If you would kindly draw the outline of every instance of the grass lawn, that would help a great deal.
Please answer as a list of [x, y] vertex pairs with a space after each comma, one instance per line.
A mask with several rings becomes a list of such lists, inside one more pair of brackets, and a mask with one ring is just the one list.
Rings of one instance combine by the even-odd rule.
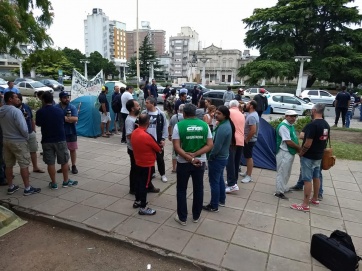
[[338, 141], [334, 141], [332, 145], [333, 150], [333, 154], [338, 158], [336, 159], [357, 160], [362, 161], [362, 145], [360, 144], [349, 143]]

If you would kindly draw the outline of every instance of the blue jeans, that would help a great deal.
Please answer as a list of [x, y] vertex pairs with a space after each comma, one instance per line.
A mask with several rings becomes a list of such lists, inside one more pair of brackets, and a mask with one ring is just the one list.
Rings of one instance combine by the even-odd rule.
[[238, 176], [238, 171], [242, 154], [243, 147], [241, 146], [230, 146], [229, 150], [229, 154], [228, 161], [226, 166], [227, 174], [227, 185], [230, 186], [237, 184]]
[[[322, 167], [320, 167], [320, 177], [319, 175], [320, 181], [320, 186], [319, 193], [317, 194], [322, 195], [323, 195], [323, 182]], [[302, 180], [302, 176], [300, 172], [299, 178], [297, 184], [296, 183], [297, 188], [301, 188], [302, 189], [304, 185], [304, 181]]]
[[211, 191], [211, 198], [210, 203], [212, 208], [217, 209], [218, 209], [219, 203], [225, 203], [226, 196], [225, 191], [225, 184], [223, 175], [224, 169], [225, 168], [228, 161], [228, 159], [214, 159], [216, 160], [209, 161], [208, 166], [209, 176], [209, 180]]
[[180, 220], [184, 222], [187, 220], [187, 204], [186, 195], [189, 177], [192, 176], [193, 190], [193, 200], [192, 209], [193, 219], [195, 220], [199, 219], [202, 210], [203, 202], [203, 180], [205, 168], [205, 163], [203, 163], [201, 167], [196, 167], [189, 163], [181, 163], [177, 162], [177, 187], [176, 185], [177, 192], [177, 213]]
[[352, 117], [352, 112], [351, 111], [347, 111], [346, 115], [346, 119], [345, 124], [346, 128], [349, 128], [350, 126], [350, 121]]

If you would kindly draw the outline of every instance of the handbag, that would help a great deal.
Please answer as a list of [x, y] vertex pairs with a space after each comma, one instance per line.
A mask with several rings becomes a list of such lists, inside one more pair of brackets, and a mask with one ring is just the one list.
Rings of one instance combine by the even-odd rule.
[[328, 170], [335, 165], [336, 158], [337, 157], [333, 155], [333, 150], [331, 146], [330, 135], [328, 134], [329, 149], [328, 147], [324, 149], [324, 151], [322, 161], [322, 169], [324, 170]]

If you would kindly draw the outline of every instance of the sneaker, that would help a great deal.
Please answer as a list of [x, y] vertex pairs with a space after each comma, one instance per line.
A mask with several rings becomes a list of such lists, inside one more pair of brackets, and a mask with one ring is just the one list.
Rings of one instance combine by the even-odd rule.
[[240, 171], [239, 175], [243, 177], [246, 177], [247, 173], [245, 172]]
[[147, 193], [159, 193], [160, 191], [160, 189], [155, 187], [150, 188], [152, 189], [148, 188], [147, 191]]
[[139, 212], [137, 212], [141, 215], [154, 215], [156, 214], [156, 210], [146, 207], [144, 208], [139, 208]]
[[157, 176], [155, 175], [157, 174], [153, 173], [151, 179], [153, 179]]
[[197, 219], [193, 219], [193, 223], [198, 223], [199, 222], [199, 218]]
[[219, 206], [221, 207], [225, 207], [225, 203], [223, 203], [219, 202]]
[[321, 201], [323, 200], [323, 195], [319, 194], [321, 195], [318, 195], [318, 200]]
[[310, 211], [310, 207], [308, 206], [304, 206], [301, 204], [293, 204], [289, 207], [295, 210], [307, 212]]
[[58, 188], [58, 187], [57, 183], [54, 183], [50, 182], [48, 186], [49, 186], [49, 188], [53, 190], [57, 190]]
[[282, 193], [275, 193], [274, 196], [281, 199], [288, 200], [290, 200]]
[[74, 181], [69, 179], [67, 182], [65, 182], [63, 181], [62, 187], [67, 188], [65, 187], [69, 187], [76, 186], [78, 183], [78, 181]]
[[167, 178], [166, 175], [162, 175], [161, 177], [161, 181], [165, 183], [167, 182]]
[[252, 178], [250, 176], [246, 175], [241, 181], [243, 183], [248, 183], [252, 181]]
[[77, 167], [74, 165], [73, 164], [71, 170], [72, 174], [77, 174], [78, 172]]
[[337, 127], [337, 124], [335, 124], [331, 127]]
[[121, 144], [127, 144], [127, 142], [125, 141], [121, 141]]
[[62, 173], [62, 169], [61, 168], [57, 170], [57, 173]]
[[11, 189], [10, 186], [7, 190], [7, 194], [10, 195], [11, 195], [15, 192], [19, 190], [19, 186], [15, 185], [13, 185]]
[[320, 204], [319, 200], [315, 200], [311, 199], [308, 201], [314, 205], [319, 205]]
[[301, 187], [296, 185], [291, 187], [288, 189], [291, 191], [303, 191], [303, 187]]
[[141, 201], [134, 201], [133, 206], [133, 208], [137, 209], [135, 208], [140, 208], [141, 206]]
[[213, 208], [212, 208], [211, 204], [210, 204], [203, 206], [203, 210], [205, 210], [211, 212], [217, 212], [220, 210]]
[[[174, 218], [174, 220], [180, 224], [180, 225], [185, 226], [187, 225], [187, 222], [185, 221], [181, 221], [178, 216], [177, 213]], [[193, 222], [196, 223], [199, 221], [197, 219], [197, 222]]]
[[35, 188], [31, 186], [30, 187], [28, 190], [24, 189], [23, 195], [26, 196], [31, 195], [37, 193], [38, 193], [42, 190], [39, 188]]
[[234, 191], [239, 191], [239, 188], [237, 184], [236, 184], [232, 186], [228, 186], [225, 188], [225, 192], [227, 193], [236, 192]]

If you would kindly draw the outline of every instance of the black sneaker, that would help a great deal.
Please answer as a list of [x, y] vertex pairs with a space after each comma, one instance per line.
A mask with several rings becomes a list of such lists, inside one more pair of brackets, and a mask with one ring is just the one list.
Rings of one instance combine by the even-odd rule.
[[23, 195], [26, 196], [31, 195], [37, 193], [38, 193], [42, 190], [39, 188], [35, 188], [31, 186], [30, 187], [28, 190], [24, 189], [24, 191]]
[[9, 187], [7, 191], [7, 194], [10, 195], [11, 195], [18, 190], [19, 190], [19, 186], [15, 185], [14, 184], [12, 188]]
[[274, 196], [281, 199], [288, 200], [290, 200], [282, 193], [275, 193]]
[[211, 204], [207, 204], [209, 205], [203, 206], [203, 210], [205, 210], [211, 212], [217, 212], [220, 210], [213, 208], [212, 208]]
[[141, 201], [134, 201], [133, 206], [133, 208], [137, 209], [135, 208], [140, 208], [141, 206]]
[[289, 190], [294, 191], [303, 191], [303, 187], [301, 187], [296, 185], [291, 187], [290, 186]]
[[146, 207], [144, 208], [140, 208], [138, 213], [141, 215], [154, 215], [156, 214], [156, 210]]
[[77, 174], [78, 172], [77, 167], [74, 165], [73, 164], [71, 170], [72, 174]]
[[323, 195], [319, 194], [318, 196], [318, 200], [321, 201], [323, 200]]

